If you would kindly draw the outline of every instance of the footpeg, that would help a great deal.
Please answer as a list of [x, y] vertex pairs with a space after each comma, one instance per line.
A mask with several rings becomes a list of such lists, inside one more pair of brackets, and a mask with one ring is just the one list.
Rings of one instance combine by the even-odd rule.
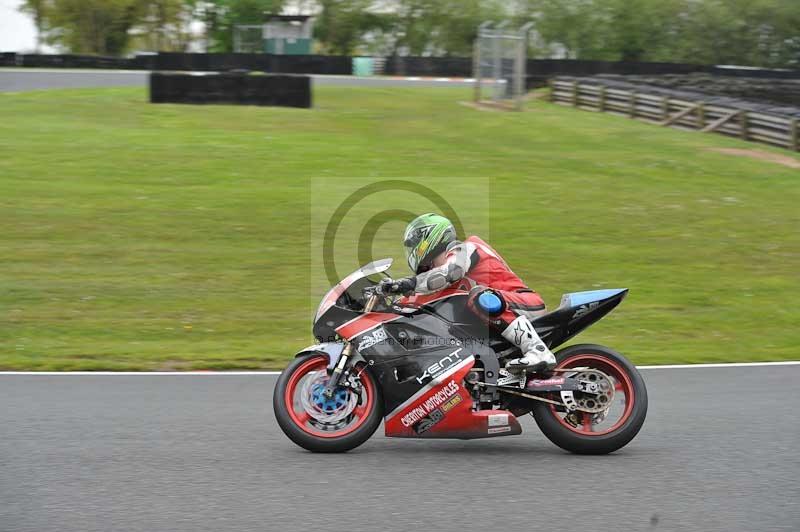
[[524, 379], [524, 375], [522, 379], [519, 375], [512, 374], [505, 369], [499, 369], [499, 376], [497, 382], [497, 386], [516, 386], [523, 387]]

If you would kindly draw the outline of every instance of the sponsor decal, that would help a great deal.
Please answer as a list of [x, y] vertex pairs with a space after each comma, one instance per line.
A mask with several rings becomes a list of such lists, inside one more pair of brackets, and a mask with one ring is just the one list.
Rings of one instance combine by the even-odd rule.
[[508, 414], [490, 414], [488, 417], [488, 427], [504, 426], [508, 425]]
[[563, 385], [565, 381], [565, 377], [552, 377], [554, 378], [542, 379], [533, 379], [529, 382], [529, 386], [559, 386]]
[[488, 428], [488, 434], [495, 434], [500, 433], [509, 432], [512, 430], [510, 426], [503, 426], [501, 427], [492, 427]]
[[457, 405], [462, 402], [463, 399], [461, 395], [455, 395], [440, 407], [443, 412], [447, 412]]
[[444, 419], [445, 415], [440, 409], [434, 409], [429, 415], [422, 419], [418, 422], [412, 427], [417, 434], [421, 434], [427, 431], [437, 423], [443, 419]]
[[599, 302], [592, 302], [587, 305], [583, 305], [579, 307], [575, 313], [573, 314], [572, 319], [578, 318], [588, 313], [592, 310], [599, 306]]
[[372, 332], [373, 333], [368, 333], [361, 337], [357, 350], [361, 351], [383, 341], [387, 340], [387, 333], [383, 327], [379, 327]]
[[434, 410], [441, 406], [453, 397], [457, 395], [459, 388], [458, 384], [453, 379], [450, 382], [428, 398], [423, 403], [407, 412], [401, 419], [401, 423], [406, 427], [410, 427], [427, 416]]
[[431, 380], [434, 378], [450, 369], [462, 360], [461, 354], [462, 348], [459, 348], [453, 352], [426, 368], [424, 372], [418, 377], [416, 379], [419, 384], [424, 384], [426, 380]]

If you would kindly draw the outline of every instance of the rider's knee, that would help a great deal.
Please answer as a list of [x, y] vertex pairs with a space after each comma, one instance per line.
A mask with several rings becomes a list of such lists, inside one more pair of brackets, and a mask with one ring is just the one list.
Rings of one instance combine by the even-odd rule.
[[504, 297], [499, 292], [483, 286], [476, 286], [470, 290], [468, 301], [468, 306], [477, 314], [486, 320], [493, 321], [505, 312], [508, 307]]

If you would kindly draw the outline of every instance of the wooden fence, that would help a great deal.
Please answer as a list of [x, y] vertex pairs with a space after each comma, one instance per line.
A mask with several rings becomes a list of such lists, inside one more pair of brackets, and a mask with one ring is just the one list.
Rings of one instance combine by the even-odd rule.
[[790, 149], [800, 152], [800, 119], [766, 114], [710, 104], [700, 101], [690, 101], [609, 87], [592, 81], [582, 82], [553, 79], [550, 83], [551, 89], [551, 101], [559, 104], [642, 119], [659, 125], [719, 133]]

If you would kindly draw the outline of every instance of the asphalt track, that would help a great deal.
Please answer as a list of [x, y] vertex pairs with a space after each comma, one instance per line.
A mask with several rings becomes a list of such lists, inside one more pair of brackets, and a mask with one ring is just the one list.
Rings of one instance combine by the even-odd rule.
[[[147, 86], [149, 73], [145, 71], [103, 70], [26, 69], [16, 68], [0, 68], [0, 92], [14, 92], [43, 89], [108, 87], [123, 86]], [[328, 86], [333, 85], [344, 86], [379, 87], [441, 87], [463, 85], [469, 82], [462, 79], [454, 78], [383, 77], [328, 76], [322, 75], [312, 75], [312, 83], [317, 86]]]
[[795, 531], [800, 529], [799, 387], [800, 365], [785, 366], [642, 370], [650, 392], [650, 413], [641, 434], [626, 448], [610, 456], [586, 457], [566, 454], [545, 440], [528, 416], [523, 421], [524, 435], [476, 441], [431, 441], [387, 439], [379, 432], [361, 448], [344, 455], [313, 455], [293, 445], [279, 430], [270, 407], [274, 375], [158, 375], [154, 376], [0, 375], [0, 532], [341, 530], [346, 531], [470, 530], [669, 531]]

